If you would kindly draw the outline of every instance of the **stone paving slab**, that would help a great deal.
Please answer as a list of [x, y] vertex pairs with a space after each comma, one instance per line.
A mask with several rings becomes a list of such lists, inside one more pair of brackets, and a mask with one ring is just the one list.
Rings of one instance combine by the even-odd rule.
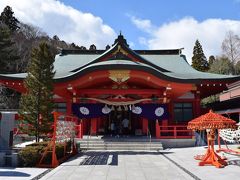
[[41, 168], [10, 168], [0, 167], [0, 180], [30, 180], [34, 178], [40, 174], [41, 174], [48, 170], [49, 169]]
[[171, 179], [184, 180], [189, 180], [193, 179], [193, 178], [169, 161], [159, 152], [143, 152], [109, 151], [105, 152], [97, 151], [88, 151], [78, 156], [61, 165], [40, 179], [43, 180], [51, 180], [60, 179], [72, 180], [76, 179], [81, 180], [160, 180], [158, 179], [165, 180]]
[[[200, 180], [226, 180], [231, 179], [235, 180], [239, 179], [240, 171], [240, 157], [227, 154], [223, 154], [228, 158], [229, 165], [224, 168], [219, 169], [212, 166], [198, 166], [198, 161], [193, 158], [195, 155], [204, 154], [207, 148], [203, 147], [193, 147], [191, 148], [180, 148], [168, 149], [159, 152], [125, 151], [109, 151], [105, 152], [97, 151], [88, 151], [78, 155], [54, 169], [41, 178], [43, 180], [115, 180], [187, 180], [195, 179]], [[46, 171], [48, 169], [38, 168], [0, 168], [0, 180], [7, 180], [11, 179], [28, 180], [32, 179]], [[234, 145], [229, 148], [234, 148], [239, 145]]]
[[[222, 180], [231, 179], [236, 180], [234, 179], [239, 179], [240, 173], [240, 156], [236, 156], [227, 154], [220, 153], [220, 155], [225, 155], [223, 156], [227, 157], [227, 161], [229, 165], [223, 168], [217, 168], [213, 166], [198, 166], [199, 161], [194, 159], [195, 154], [196, 155], [201, 155], [205, 154], [206, 150], [206, 147], [193, 147], [189, 148], [183, 148], [169, 149], [164, 151], [167, 152], [172, 152], [164, 155], [166, 156], [172, 160], [192, 173], [202, 180]], [[228, 145], [230, 146], [228, 147], [233, 149], [240, 145]], [[215, 146], [215, 149], [217, 149], [217, 146]]]

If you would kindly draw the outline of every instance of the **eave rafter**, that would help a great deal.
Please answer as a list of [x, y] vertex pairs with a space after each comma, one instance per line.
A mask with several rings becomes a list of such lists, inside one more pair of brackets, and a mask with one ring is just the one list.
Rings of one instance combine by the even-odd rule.
[[0, 80], [0, 84], [1, 86], [5, 86], [6, 87], [17, 91], [21, 93], [24, 93], [26, 90], [23, 83], [23, 80], [14, 80], [10, 79], [8, 80]]
[[[65, 91], [67, 95], [73, 97], [74, 93], [78, 96], [91, 95], [96, 97], [99, 95], [118, 95], [135, 94], [140, 95], [143, 97], [149, 97], [153, 95], [160, 97], [166, 96], [166, 98], [176, 98], [186, 93], [186, 92], [196, 90], [196, 85], [187, 83], [185, 84], [173, 82], [161, 79], [147, 72], [135, 70], [115, 70], [113, 71], [103, 70], [101, 71], [96, 71], [83, 76], [64, 83], [58, 83], [59, 85], [56, 91]], [[125, 89], [113, 89], [113, 83], [120, 86], [125, 84], [127, 85]], [[135, 88], [137, 89], [131, 88], [135, 86], [139, 88]], [[107, 88], [102, 88], [105, 86]]]
[[95, 88], [97, 89], [78, 89], [77, 91], [77, 95], [81, 96], [82, 95], [114, 95], [125, 95], [129, 94], [146, 95], [159, 95], [163, 93], [163, 91], [156, 89], [99, 89]]

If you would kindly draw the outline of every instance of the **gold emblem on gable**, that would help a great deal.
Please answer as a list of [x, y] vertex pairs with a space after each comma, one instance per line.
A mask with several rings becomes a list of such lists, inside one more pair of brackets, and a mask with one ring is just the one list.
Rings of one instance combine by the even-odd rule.
[[130, 78], [130, 70], [109, 70], [109, 78], [115, 82], [119, 84], [120, 84], [126, 81]]
[[112, 53], [114, 55], [120, 52], [121, 53], [127, 56], [128, 55], [127, 51], [124, 50], [121, 46], [122, 45], [118, 45], [117, 50], [116, 51]]

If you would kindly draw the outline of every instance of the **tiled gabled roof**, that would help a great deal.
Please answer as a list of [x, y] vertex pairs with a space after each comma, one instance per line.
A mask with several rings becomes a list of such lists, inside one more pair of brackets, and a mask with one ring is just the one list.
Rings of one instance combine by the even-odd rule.
[[[54, 68], [56, 72], [54, 79], [57, 81], [65, 81], [69, 79], [76, 78], [87, 73], [99, 70], [124, 69], [142, 70], [151, 73], [156, 76], [165, 79], [172, 81], [180, 82], [193, 83], [201, 83], [202, 80], [215, 80], [219, 81], [224, 80], [239, 80], [240, 78], [239, 76], [222, 75], [209, 73], [200, 72], [192, 68], [188, 63], [184, 55], [181, 54], [181, 49], [165, 50], [133, 50], [129, 48], [124, 38], [121, 34], [115, 41], [115, 42], [111, 48], [107, 50], [62, 50], [62, 53], [55, 57]], [[11, 78], [21, 79], [25, 78], [27, 74], [23, 73], [24, 74], [0, 75], [0, 78]]]

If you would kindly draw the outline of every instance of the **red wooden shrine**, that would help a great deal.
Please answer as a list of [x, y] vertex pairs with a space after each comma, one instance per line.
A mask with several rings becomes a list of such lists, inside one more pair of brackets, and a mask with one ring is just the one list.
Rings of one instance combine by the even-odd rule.
[[[129, 111], [127, 114], [130, 120], [130, 129], [129, 134], [134, 135], [147, 135], [148, 133], [157, 138], [192, 138], [191, 130], [187, 130], [187, 122], [201, 114], [200, 99], [207, 96], [220, 92], [226, 89], [226, 85], [239, 79], [239, 77], [213, 74], [196, 71], [188, 63], [185, 56], [182, 54], [181, 49], [163, 50], [132, 50], [128, 45], [124, 37], [120, 34], [111, 47], [104, 50], [62, 50], [60, 54], [56, 56], [54, 66], [56, 73], [54, 79], [54, 100], [57, 106], [57, 110], [72, 115], [72, 103], [94, 103], [105, 102], [120, 103], [133, 102], [166, 104], [169, 116], [167, 119], [156, 120], [151, 120], [141, 117], [136, 117]], [[109, 125], [113, 117], [107, 116], [89, 119], [79, 119], [76, 128], [76, 133], [79, 138], [86, 134], [96, 135], [109, 133]], [[0, 83], [5, 86], [14, 89], [19, 92], [25, 93], [23, 81], [27, 74], [22, 72], [21, 74], [0, 74]], [[118, 106], [116, 106], [114, 111], [117, 113]]]

